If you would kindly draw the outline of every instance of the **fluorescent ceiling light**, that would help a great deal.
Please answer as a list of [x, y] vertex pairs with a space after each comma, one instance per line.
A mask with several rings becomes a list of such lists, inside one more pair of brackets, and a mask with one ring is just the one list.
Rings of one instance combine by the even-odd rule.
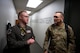
[[32, 13], [30, 12], [32, 11], [27, 11], [28, 14]]
[[43, 1], [41, 0], [29, 0], [27, 5], [25, 6], [35, 8], [40, 5]]

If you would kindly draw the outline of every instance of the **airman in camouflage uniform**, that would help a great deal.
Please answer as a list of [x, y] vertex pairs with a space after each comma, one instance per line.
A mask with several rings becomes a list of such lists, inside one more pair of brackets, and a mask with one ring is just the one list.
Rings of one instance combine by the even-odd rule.
[[[69, 40], [70, 42], [67, 41], [67, 33], [66, 34], [65, 23], [63, 21], [61, 21], [61, 19], [63, 19], [63, 17], [60, 16], [63, 16], [62, 12], [56, 12], [54, 16], [54, 21], [55, 23], [48, 27], [47, 31], [46, 31], [46, 37], [45, 37], [44, 45], [43, 45], [44, 53], [48, 53], [49, 52], [49, 53], [75, 53], [75, 37], [72, 28], [68, 25], [68, 31], [69, 31]], [[48, 49], [48, 52], [47, 52]], [[59, 19], [59, 18], [61, 18]], [[59, 21], [60, 20], [60, 21]], [[50, 41], [49, 40], [50, 40]], [[67, 44], [68, 43], [68, 44]]]

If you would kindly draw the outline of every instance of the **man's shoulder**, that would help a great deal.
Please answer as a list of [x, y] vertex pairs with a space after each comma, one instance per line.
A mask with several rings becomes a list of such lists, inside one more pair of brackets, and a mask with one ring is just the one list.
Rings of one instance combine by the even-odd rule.
[[68, 28], [68, 30], [72, 30], [72, 26], [68, 24], [64, 24], [66, 25], [64, 26]]
[[8, 35], [12, 33], [12, 31], [16, 31], [15, 28], [16, 30], [16, 26], [12, 26], [11, 28], [7, 30], [7, 33]]
[[17, 25], [15, 25], [11, 27], [11, 30], [15, 30], [19, 29], [19, 26]]
[[48, 28], [52, 28], [55, 27], [55, 24], [51, 24]]
[[28, 28], [30, 28], [32, 27], [27, 25]]
[[15, 26], [12, 26], [12, 28], [17, 28], [17, 25], [13, 25]]
[[48, 30], [52, 30], [55, 26], [54, 24], [50, 24], [52, 25], [48, 26]]
[[32, 27], [27, 25], [26, 28], [28, 30], [32, 30]]

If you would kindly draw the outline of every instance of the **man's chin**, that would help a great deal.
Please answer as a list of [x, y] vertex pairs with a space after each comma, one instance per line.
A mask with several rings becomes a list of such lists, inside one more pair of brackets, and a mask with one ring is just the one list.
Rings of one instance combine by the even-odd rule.
[[57, 24], [57, 22], [54, 22], [54, 24]]
[[27, 24], [28, 24], [28, 22], [24, 23]]

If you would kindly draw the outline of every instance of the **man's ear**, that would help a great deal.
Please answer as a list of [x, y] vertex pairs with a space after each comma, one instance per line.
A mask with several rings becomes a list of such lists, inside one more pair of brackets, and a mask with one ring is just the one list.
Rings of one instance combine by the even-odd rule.
[[61, 20], [63, 23], [63, 18]]
[[22, 19], [21, 15], [19, 18], [20, 19]]

